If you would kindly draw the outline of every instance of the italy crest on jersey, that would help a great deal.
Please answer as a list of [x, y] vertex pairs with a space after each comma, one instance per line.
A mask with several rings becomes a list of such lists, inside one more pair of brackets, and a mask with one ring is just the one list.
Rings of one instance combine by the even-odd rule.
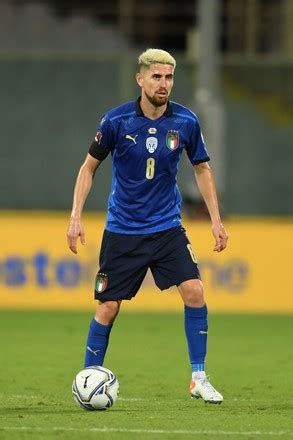
[[106, 274], [98, 272], [96, 279], [96, 291], [99, 293], [101, 293], [106, 289], [107, 285], [108, 278]]
[[179, 144], [179, 135], [178, 131], [174, 130], [171, 130], [167, 132], [166, 139], [166, 144], [168, 148], [172, 151], [178, 148]]

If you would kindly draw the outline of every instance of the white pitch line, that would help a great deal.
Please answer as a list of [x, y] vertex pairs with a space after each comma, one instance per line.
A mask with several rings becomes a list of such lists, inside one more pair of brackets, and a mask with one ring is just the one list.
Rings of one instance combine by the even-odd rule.
[[[150, 399], [146, 398], [126, 397], [119, 396], [119, 401], [131, 402], [140, 401], [146, 401], [159, 402], [159, 398]], [[10, 395], [9, 398], [14, 399], [41, 399], [45, 397], [41, 395], [26, 395], [16, 394], [14, 395]], [[255, 402], [258, 400], [251, 398], [240, 398], [234, 397], [236, 398], [226, 399], [226, 402], [232, 401], [235, 402]], [[3, 393], [0, 393], [0, 397], [5, 397], [7, 400], [7, 395]]]
[[[30, 395], [10, 395], [9, 398], [12, 399], [19, 399], [23, 400], [32, 399], [44, 399], [44, 396]], [[129, 398], [119, 397], [119, 401], [129, 402], [133, 402], [148, 401], [152, 400], [152, 402], [157, 401], [157, 403], [161, 403], [155, 399], [135, 398]], [[5, 397], [7, 401], [7, 396], [4, 394], [0, 393], [0, 398], [5, 396]]]
[[121, 397], [119, 395], [118, 400], [119, 401], [123, 401], [127, 402], [136, 401], [148, 401], [153, 400], [151, 401], [156, 401], [156, 399], [152, 399], [136, 398], [129, 398], [125, 397], [127, 398]]
[[[150, 401], [158, 403], [162, 402], [160, 398], [147, 399], [149, 398], [138, 398], [132, 397], [134, 398], [128, 397], [121, 397], [119, 396], [118, 400], [121, 401], [129, 402], [136, 401], [144, 401], [148, 402]], [[248, 402], [246, 403], [252, 402], [256, 402], [256, 399], [250, 398], [249, 399], [243, 398], [231, 398], [230, 401], [237, 402]], [[229, 400], [227, 398], [225, 402], [229, 402]]]
[[[12, 395], [12, 394], [8, 396], [8, 398], [12, 399], [38, 399], [42, 398], [42, 396], [34, 395], [29, 395], [23, 394], [25, 395], [19, 394]], [[5, 397], [7, 401], [7, 394], [1, 393], [0, 392], [0, 397]]]
[[2, 427], [1, 430], [4, 431], [26, 431], [49, 432], [63, 431], [74, 432], [85, 432], [108, 433], [122, 433], [149, 434], [155, 434], [168, 435], [172, 434], [181, 435], [196, 435], [200, 436], [204, 435], [225, 436], [269, 436], [274, 437], [289, 436], [293, 436], [293, 432], [289, 431], [265, 431], [267, 432], [259, 431], [234, 431], [200, 430], [175, 430], [137, 429], [115, 428], [87, 428], [83, 429], [79, 428], [71, 428], [55, 427], [49, 428], [33, 427], [29, 427], [24, 426], [20, 427]]

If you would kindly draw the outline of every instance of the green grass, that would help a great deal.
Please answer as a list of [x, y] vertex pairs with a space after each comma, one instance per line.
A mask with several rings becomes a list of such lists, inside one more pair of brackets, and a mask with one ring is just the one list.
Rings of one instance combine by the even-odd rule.
[[212, 378], [212, 383], [224, 394], [225, 400], [222, 405], [207, 405], [201, 400], [194, 400], [189, 397], [188, 390], [190, 375], [182, 318], [180, 314], [121, 313], [114, 327], [105, 365], [117, 374], [120, 384], [120, 399], [111, 409], [104, 412], [87, 412], [75, 407], [71, 393], [71, 385], [74, 375], [82, 368], [84, 346], [90, 317], [90, 313], [62, 312], [28, 312], [0, 311], [1, 364], [0, 385], [0, 440], [21, 439], [130, 439], [213, 439], [217, 438], [240, 439], [293, 438], [292, 395], [293, 372], [292, 335], [292, 316], [211, 315], [207, 369]]

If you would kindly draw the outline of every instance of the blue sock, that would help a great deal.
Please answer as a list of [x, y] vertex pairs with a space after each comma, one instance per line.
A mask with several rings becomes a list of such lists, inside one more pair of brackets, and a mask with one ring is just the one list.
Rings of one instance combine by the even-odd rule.
[[185, 331], [188, 344], [189, 357], [192, 371], [204, 371], [205, 365], [205, 360], [207, 348], [207, 342], [208, 324], [207, 315], [208, 313], [206, 304], [203, 307], [197, 308], [190, 307], [185, 305], [184, 311], [185, 321]]
[[94, 319], [90, 323], [85, 356], [85, 367], [96, 365], [103, 365], [105, 355], [107, 348], [112, 325], [105, 325], [101, 324]]

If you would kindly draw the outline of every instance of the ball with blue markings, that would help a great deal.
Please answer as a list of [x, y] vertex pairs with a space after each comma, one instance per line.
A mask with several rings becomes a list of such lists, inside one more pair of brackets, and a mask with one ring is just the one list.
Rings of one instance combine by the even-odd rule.
[[110, 370], [104, 367], [98, 366], [91, 366], [80, 371], [75, 378], [72, 385], [72, 391], [75, 403], [82, 408], [88, 410], [105, 410], [111, 407], [115, 403], [118, 398], [119, 390], [119, 383], [114, 373]]

